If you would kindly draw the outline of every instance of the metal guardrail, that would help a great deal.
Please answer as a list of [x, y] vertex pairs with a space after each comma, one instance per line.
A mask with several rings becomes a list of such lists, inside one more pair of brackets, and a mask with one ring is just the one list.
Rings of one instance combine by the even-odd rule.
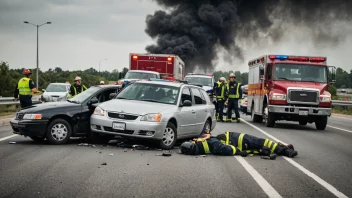
[[[12, 97], [0, 97], [0, 106], [5, 105], [18, 105], [21, 103], [18, 101], [14, 101], [14, 98]], [[41, 103], [40, 98], [40, 96], [34, 95], [32, 97], [32, 102], [33, 104], [37, 104]]]

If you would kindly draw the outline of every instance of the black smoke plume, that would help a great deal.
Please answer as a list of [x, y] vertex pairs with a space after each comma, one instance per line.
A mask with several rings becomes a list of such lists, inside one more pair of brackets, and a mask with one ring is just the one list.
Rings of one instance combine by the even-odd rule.
[[242, 49], [236, 44], [236, 39], [255, 41], [260, 38], [261, 33], [267, 35], [266, 39], [270, 39], [276, 42], [280, 42], [288, 26], [301, 27], [308, 27], [311, 31], [306, 34], [313, 34], [315, 43], [323, 43], [336, 44], [347, 35], [352, 32], [341, 32], [332, 28], [334, 24], [343, 21], [350, 21], [352, 17], [352, 0], [155, 0], [159, 4], [171, 12], [161, 11], [157, 11], [152, 15], [148, 15], [146, 21], [147, 26], [145, 32], [151, 37], [156, 39], [156, 44], [147, 46], [146, 50], [151, 53], [175, 54], [180, 56], [186, 63], [187, 71], [192, 71], [198, 66], [204, 70], [213, 69], [212, 62], [217, 59], [217, 52], [219, 48], [225, 49], [232, 58], [243, 61]]

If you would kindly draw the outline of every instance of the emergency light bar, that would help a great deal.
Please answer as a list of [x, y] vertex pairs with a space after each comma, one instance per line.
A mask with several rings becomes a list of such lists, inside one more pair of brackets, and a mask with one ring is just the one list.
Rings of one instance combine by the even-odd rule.
[[320, 62], [322, 62], [326, 61], [326, 58], [322, 57], [305, 57], [295, 56], [279, 55], [271, 55], [270, 54], [269, 59], [285, 60], [300, 61]]
[[215, 76], [212, 74], [202, 74], [190, 73], [186, 74], [189, 75], [197, 75], [210, 76]]

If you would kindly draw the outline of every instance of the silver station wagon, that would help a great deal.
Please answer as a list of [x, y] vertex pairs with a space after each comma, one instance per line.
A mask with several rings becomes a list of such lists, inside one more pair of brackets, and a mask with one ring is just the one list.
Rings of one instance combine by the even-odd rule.
[[152, 140], [157, 140], [161, 149], [172, 149], [177, 139], [197, 137], [202, 133], [209, 132], [216, 127], [215, 108], [208, 95], [201, 87], [188, 84], [174, 82], [154, 81], [150, 80], [148, 81], [138, 81], [130, 85], [124, 89], [113, 99], [99, 105], [95, 109], [90, 121], [92, 134], [95, 138], [101, 135], [116, 135], [128, 137], [149, 139]]

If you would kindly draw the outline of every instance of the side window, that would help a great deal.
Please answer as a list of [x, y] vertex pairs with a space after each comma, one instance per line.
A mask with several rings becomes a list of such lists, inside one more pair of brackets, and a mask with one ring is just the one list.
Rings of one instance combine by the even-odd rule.
[[189, 88], [188, 87], [184, 87], [186, 88], [183, 88], [181, 98], [182, 103], [186, 100], [188, 100], [192, 102], [192, 99]]
[[203, 104], [203, 102], [202, 97], [200, 91], [196, 88], [191, 88], [194, 98], [195, 102], [195, 104]]
[[98, 94], [96, 97], [99, 101], [99, 103], [101, 103], [109, 100], [109, 95], [112, 93], [117, 93], [117, 89], [110, 89], [106, 90]]
[[210, 104], [211, 102], [209, 96], [204, 90], [200, 90], [202, 95], [202, 96], [203, 101], [204, 99], [203, 104]]
[[272, 64], [267, 64], [267, 68], [266, 75], [267, 78], [265, 79], [270, 80], [272, 79]]

